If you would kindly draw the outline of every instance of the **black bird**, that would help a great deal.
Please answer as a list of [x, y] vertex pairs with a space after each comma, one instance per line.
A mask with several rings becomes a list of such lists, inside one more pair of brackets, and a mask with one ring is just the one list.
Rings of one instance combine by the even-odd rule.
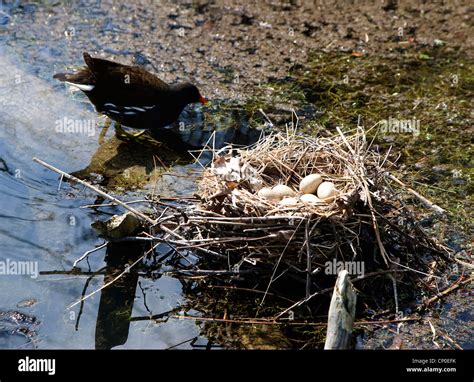
[[181, 83], [174, 85], [169, 85], [141, 67], [125, 65], [108, 60], [91, 57], [88, 53], [84, 51], [83, 56], [87, 66], [73, 73], [57, 73], [53, 77], [76, 87], [83, 91], [95, 107], [98, 112], [106, 115], [111, 119], [125, 126], [138, 129], [161, 129], [175, 122], [186, 105], [199, 102], [204, 104], [208, 101], [202, 96], [195, 85], [188, 83]]

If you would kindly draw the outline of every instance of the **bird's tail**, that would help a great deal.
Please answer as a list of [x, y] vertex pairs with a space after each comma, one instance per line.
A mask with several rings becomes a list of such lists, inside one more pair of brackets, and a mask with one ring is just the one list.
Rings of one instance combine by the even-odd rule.
[[93, 75], [88, 68], [84, 68], [74, 73], [57, 73], [52, 77], [62, 82], [65, 82], [80, 89], [84, 91], [89, 91], [93, 89], [95, 84], [95, 80]]
[[70, 74], [66, 73], [56, 73], [53, 77], [53, 78], [57, 79], [62, 82], [68, 81], [68, 76], [70, 76]]

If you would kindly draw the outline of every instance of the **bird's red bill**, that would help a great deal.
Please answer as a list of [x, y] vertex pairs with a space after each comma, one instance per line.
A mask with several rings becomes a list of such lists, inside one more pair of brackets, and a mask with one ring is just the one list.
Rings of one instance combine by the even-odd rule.
[[208, 101], [205, 97], [201, 96], [200, 95], [199, 102], [202, 104], [207, 104], [208, 102]]

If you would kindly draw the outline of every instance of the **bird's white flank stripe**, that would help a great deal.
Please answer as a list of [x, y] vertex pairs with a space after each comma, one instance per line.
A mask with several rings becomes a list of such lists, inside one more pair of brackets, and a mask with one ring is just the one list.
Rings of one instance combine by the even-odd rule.
[[157, 105], [153, 105], [151, 106], [145, 106], [141, 107], [133, 106], [124, 106], [124, 109], [129, 110], [135, 110], [143, 112], [147, 111], [144, 109], [151, 109], [155, 107]]
[[66, 81], [66, 83], [67, 83], [72, 86], [84, 91], [92, 91], [90, 90], [94, 89], [94, 85], [80, 84], [78, 84]]

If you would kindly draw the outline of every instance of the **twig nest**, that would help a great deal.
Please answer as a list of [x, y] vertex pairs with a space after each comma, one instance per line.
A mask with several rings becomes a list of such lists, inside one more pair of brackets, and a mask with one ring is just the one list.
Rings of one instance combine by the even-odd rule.
[[277, 185], [272, 188], [273, 195], [274, 194], [276, 199], [281, 200], [286, 197], [292, 197], [296, 196], [296, 192], [294, 191], [289, 187], [285, 185]]
[[326, 202], [330, 202], [334, 200], [337, 192], [334, 183], [330, 182], [322, 182], [319, 186], [317, 190], [317, 197], [325, 201]]
[[283, 206], [287, 206], [292, 207], [297, 205], [298, 203], [298, 199], [294, 197], [284, 197], [279, 203], [279, 205]]
[[257, 192], [257, 195], [262, 198], [269, 200], [273, 200], [277, 199], [277, 197], [272, 189], [268, 188], [269, 187], [264, 187]]
[[303, 178], [299, 185], [299, 190], [304, 194], [311, 194], [315, 193], [318, 188], [318, 187], [322, 182], [323, 181], [321, 175], [317, 174], [312, 174]]
[[307, 194], [305, 194], [301, 196], [300, 196], [299, 200], [305, 204], [318, 203], [322, 202], [322, 200], [320, 199], [315, 195], [311, 193]]

